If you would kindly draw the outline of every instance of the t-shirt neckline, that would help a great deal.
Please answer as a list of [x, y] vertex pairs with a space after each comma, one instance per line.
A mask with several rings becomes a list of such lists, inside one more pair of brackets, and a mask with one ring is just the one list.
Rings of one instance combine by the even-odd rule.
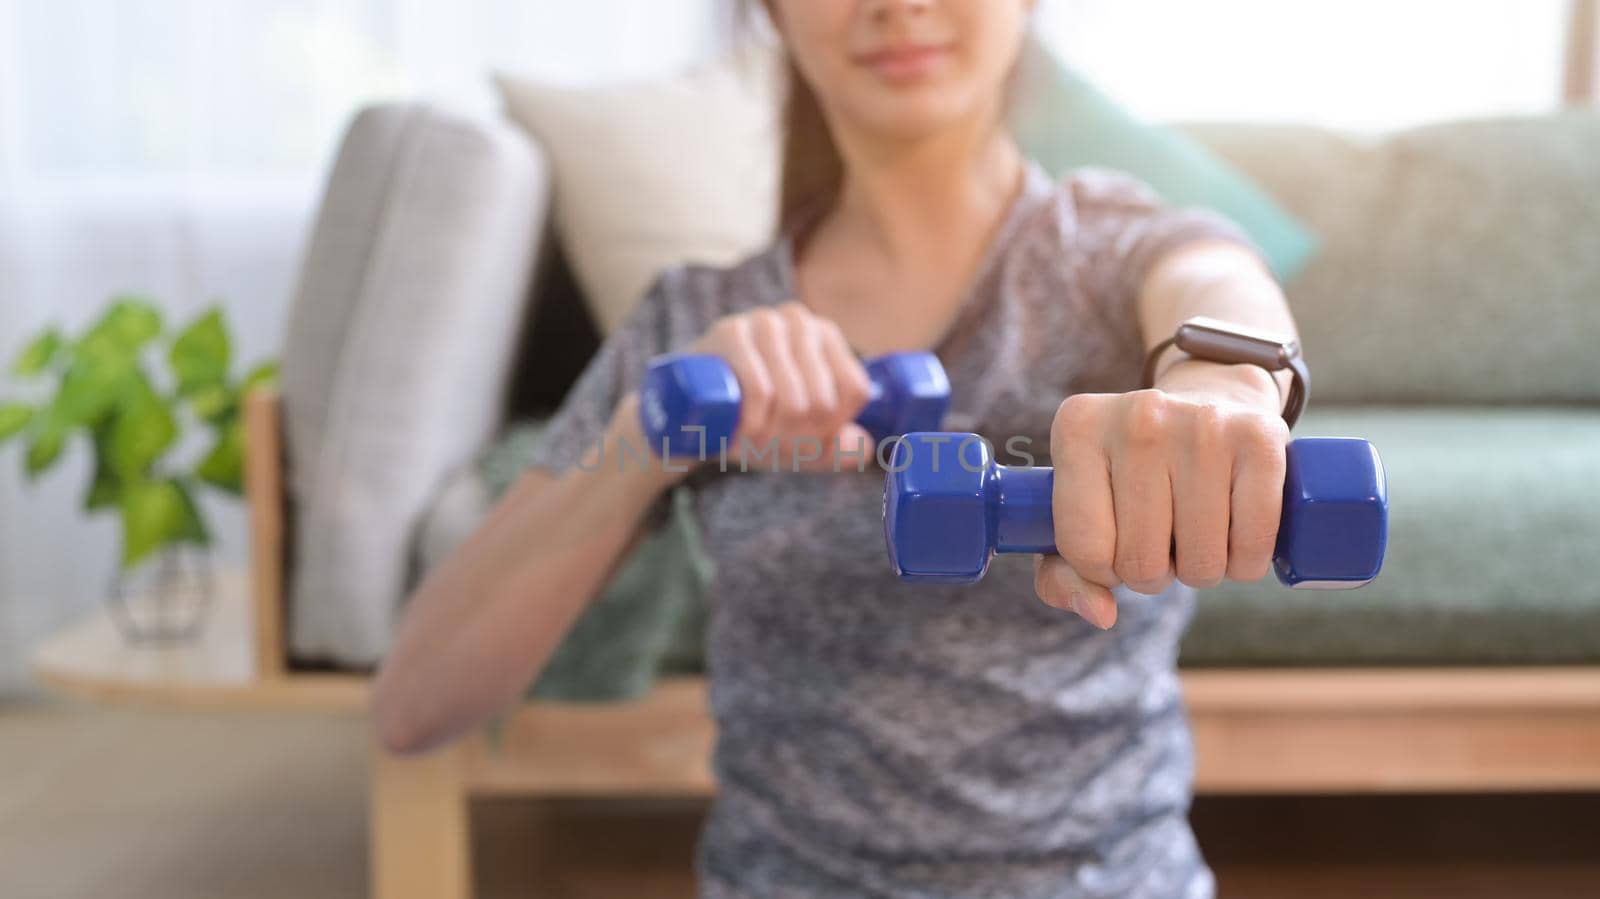
[[[1050, 194], [1055, 182], [1038, 162], [1030, 158], [1025, 160], [1022, 183], [988, 245], [981, 261], [968, 283], [956, 313], [945, 330], [934, 343], [933, 351], [942, 356], [974, 315], [981, 311], [985, 299], [994, 292], [984, 289], [1013, 233], [1025, 221], [1037, 202]], [[779, 235], [771, 249], [771, 264], [775, 270], [778, 293], [777, 302], [798, 297], [794, 252], [794, 232], [787, 231]]]

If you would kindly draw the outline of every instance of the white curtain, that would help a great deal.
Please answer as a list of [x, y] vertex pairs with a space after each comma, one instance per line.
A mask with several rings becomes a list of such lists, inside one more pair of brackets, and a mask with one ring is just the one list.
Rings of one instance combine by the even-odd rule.
[[[156, 297], [170, 320], [183, 320], [220, 298], [236, 330], [239, 358], [247, 362], [276, 355], [299, 254], [323, 173], [346, 118], [363, 102], [415, 96], [478, 112], [494, 108], [487, 75], [495, 67], [563, 81], [635, 78], [674, 70], [708, 53], [721, 39], [719, 0], [456, 0], [0, 0], [0, 398], [25, 390], [5, 373], [26, 336], [51, 323], [80, 329], [114, 292], [135, 291]], [[87, 446], [71, 446], [59, 466], [33, 485], [22, 479], [20, 447], [0, 449], [0, 692], [25, 687], [29, 645], [103, 600], [114, 568], [119, 530], [107, 515], [84, 518], [78, 510], [90, 460]], [[222, 564], [244, 564], [245, 522], [238, 504], [213, 500], [205, 503]]]

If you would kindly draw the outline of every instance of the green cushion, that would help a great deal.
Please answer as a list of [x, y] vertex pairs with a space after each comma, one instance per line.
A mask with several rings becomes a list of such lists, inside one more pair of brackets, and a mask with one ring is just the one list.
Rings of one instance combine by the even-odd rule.
[[1589, 569], [1600, 549], [1600, 410], [1577, 407], [1311, 407], [1295, 435], [1361, 436], [1373, 441], [1384, 461], [1392, 507], [1386, 566], [1375, 583], [1349, 592], [1294, 591], [1282, 587], [1272, 575], [1256, 584], [1228, 583], [1200, 594], [1196, 619], [1182, 649], [1185, 665], [1277, 665], [1571, 663], [1600, 661], [1600, 576]]
[[[1362, 436], [1373, 441], [1385, 461], [1391, 504], [1391, 531], [1384, 571], [1374, 583], [1354, 591], [1293, 591], [1270, 576], [1254, 584], [1228, 583], [1200, 594], [1196, 619], [1182, 646], [1185, 666], [1420, 664], [1547, 664], [1600, 662], [1600, 579], [1586, 568], [1600, 546], [1600, 410], [1571, 407], [1332, 407], [1312, 408], [1296, 429], [1296, 435]], [[614, 578], [570, 632], [528, 695], [550, 700], [607, 701], [640, 697], [661, 674], [701, 671], [711, 562], [704, 551], [688, 491], [679, 489], [661, 510], [656, 529], [619, 568]], [[537, 429], [522, 425], [494, 446], [479, 469], [497, 495], [513, 483]]]
[[1011, 125], [1024, 152], [1056, 174], [1081, 166], [1103, 166], [1126, 172], [1142, 179], [1173, 205], [1207, 207], [1223, 214], [1240, 226], [1257, 244], [1280, 279], [1291, 280], [1317, 250], [1317, 240], [1254, 182], [1200, 143], [1177, 130], [1139, 121], [1062, 63], [1053, 52], [1035, 40], [1030, 40], [1021, 58], [1018, 82], [1023, 88], [1013, 113]]

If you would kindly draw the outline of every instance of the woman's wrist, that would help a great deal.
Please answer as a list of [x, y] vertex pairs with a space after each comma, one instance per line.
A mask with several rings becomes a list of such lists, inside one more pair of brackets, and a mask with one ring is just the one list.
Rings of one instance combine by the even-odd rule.
[[600, 458], [603, 466], [617, 472], [627, 481], [652, 497], [673, 487], [682, 481], [693, 468], [696, 460], [673, 460], [659, 455], [659, 448], [652, 448], [640, 422], [638, 394], [630, 392], [620, 402], [603, 438]]
[[1220, 363], [1202, 359], [1187, 358], [1168, 365], [1155, 380], [1155, 387], [1167, 393], [1192, 395], [1224, 400], [1255, 407], [1274, 415], [1282, 414], [1285, 394], [1276, 375], [1257, 365], [1246, 363]]

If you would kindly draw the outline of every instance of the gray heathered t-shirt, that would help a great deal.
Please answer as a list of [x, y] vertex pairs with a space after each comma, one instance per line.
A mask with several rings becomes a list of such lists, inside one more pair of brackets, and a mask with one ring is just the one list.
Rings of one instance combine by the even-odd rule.
[[[982, 583], [970, 586], [903, 585], [889, 569], [881, 527], [882, 471], [869, 460], [866, 472], [807, 474], [702, 470], [690, 479], [707, 550], [716, 562], [706, 659], [717, 735], [713, 765], [719, 788], [697, 849], [696, 870], [703, 899], [1023, 897], [1206, 897], [1214, 886], [1187, 824], [1193, 757], [1175, 666], [1178, 640], [1190, 616], [1195, 592], [1181, 583], [1153, 598], [1118, 587], [1119, 621], [1108, 633], [1041, 602], [1033, 592], [1031, 557], [999, 557]], [[1136, 390], [1143, 356], [1134, 296], [1154, 260], [1180, 243], [1202, 238], [1249, 239], [1210, 212], [1169, 210], [1140, 182], [1108, 170], [1080, 169], [1057, 183], [1035, 164], [997, 236], [947, 339], [936, 348], [954, 388], [947, 429], [982, 433], [1002, 452], [1010, 436], [1029, 436], [1038, 464], [1048, 464], [1050, 420], [1063, 397], [1074, 393]], [[536, 463], [559, 472], [598, 439], [622, 394], [637, 387], [650, 357], [689, 346], [719, 317], [794, 299], [791, 244], [784, 239], [732, 268], [685, 267], [665, 273], [598, 354], [550, 425]]]

